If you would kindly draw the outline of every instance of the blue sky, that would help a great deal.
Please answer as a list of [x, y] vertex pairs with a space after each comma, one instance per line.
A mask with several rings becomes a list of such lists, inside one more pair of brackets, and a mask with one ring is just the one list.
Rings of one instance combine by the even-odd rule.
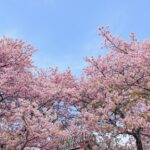
[[33, 46], [39, 50], [34, 54], [33, 58], [36, 65], [42, 68], [53, 67], [57, 66], [62, 71], [70, 67], [74, 74], [79, 75], [85, 65], [84, 58], [86, 56], [92, 56], [96, 57], [100, 53], [104, 55], [105, 51], [100, 49], [100, 44], [102, 40], [98, 35], [98, 26], [103, 25], [109, 25], [112, 33], [116, 35], [119, 35], [126, 39], [127, 39], [130, 32], [135, 32], [137, 37], [141, 39], [149, 38], [150, 32], [150, 10], [149, 8], [150, 4], [150, 0], [1, 0], [0, 7], [0, 36], [6, 35], [15, 38], [20, 38], [33, 45]]

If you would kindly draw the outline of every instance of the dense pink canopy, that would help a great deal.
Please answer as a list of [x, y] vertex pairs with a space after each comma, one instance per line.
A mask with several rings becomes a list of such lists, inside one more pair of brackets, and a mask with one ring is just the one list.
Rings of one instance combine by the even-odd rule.
[[64, 140], [83, 132], [92, 133], [96, 134], [101, 149], [123, 150], [127, 149], [148, 150], [150, 146], [149, 140], [150, 136], [150, 78], [150, 41], [148, 40], [141, 42], [136, 39], [133, 33], [131, 32], [130, 41], [126, 41], [116, 36], [111, 35], [108, 28], [100, 27], [100, 34], [104, 39], [104, 48], [109, 49], [109, 51], [104, 57], [100, 56], [96, 59], [92, 57], [85, 60], [89, 63], [88, 67], [83, 70], [83, 75], [79, 78], [75, 78], [69, 69], [62, 73], [56, 68], [50, 68], [46, 70], [39, 69], [33, 65], [32, 59], [32, 55], [35, 50], [31, 45], [28, 45], [22, 41], [8, 38], [5, 37], [0, 40], [0, 146], [10, 150], [19, 150], [36, 148], [41, 149], [56, 149], [60, 141]]
[[134, 144], [134, 139], [138, 150], [146, 149], [146, 146], [150, 147], [149, 143], [150, 117], [150, 103], [149, 99], [150, 95], [150, 41], [146, 40], [143, 42], [138, 41], [135, 37], [133, 33], [131, 33], [131, 39], [129, 42], [121, 39], [120, 37], [115, 37], [111, 35], [107, 27], [100, 27], [100, 34], [104, 39], [104, 48], [108, 48], [110, 50], [105, 57], [99, 56], [97, 60], [92, 57], [85, 60], [91, 64], [84, 70], [84, 74], [80, 81], [80, 105], [83, 109], [82, 113], [85, 118], [85, 126], [90, 130], [105, 133], [103, 132], [110, 133], [111, 137], [116, 137], [122, 135], [128, 135], [128, 138], [132, 137]]

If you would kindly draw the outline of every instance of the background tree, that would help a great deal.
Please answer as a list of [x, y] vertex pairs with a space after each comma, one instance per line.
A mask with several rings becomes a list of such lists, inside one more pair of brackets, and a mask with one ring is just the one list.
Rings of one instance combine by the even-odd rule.
[[[75, 115], [71, 113], [72, 110], [70, 106], [70, 99], [75, 100], [77, 96], [77, 92], [75, 92], [77, 87], [76, 80], [73, 76], [69, 70], [61, 74], [57, 69], [49, 69], [45, 71], [37, 69], [33, 64], [31, 55], [32, 56], [34, 49], [32, 46], [26, 44], [22, 41], [12, 39], [4, 37], [0, 41], [0, 143], [2, 147], [6, 145], [6, 149], [14, 150], [15, 149], [22, 150], [27, 147], [29, 148], [33, 147], [49, 149], [50, 146], [55, 144], [59, 140], [66, 137], [71, 136], [71, 133], [77, 133], [77, 128], [71, 122]], [[69, 128], [72, 124], [72, 126], [69, 130]]]

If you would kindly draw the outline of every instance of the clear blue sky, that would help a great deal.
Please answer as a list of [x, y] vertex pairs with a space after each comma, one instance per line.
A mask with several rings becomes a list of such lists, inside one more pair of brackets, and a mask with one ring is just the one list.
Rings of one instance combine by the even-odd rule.
[[[149, 38], [150, 32], [150, 0], [0, 0], [0, 36], [5, 35], [15, 38], [20, 38], [31, 44], [38, 49], [33, 58], [36, 65], [42, 68], [58, 66], [62, 71], [69, 67], [70, 67], [74, 74], [79, 75], [82, 69], [85, 65], [84, 58], [86, 56], [97, 56], [100, 52], [100, 44], [102, 40], [98, 35], [98, 25], [109, 25], [112, 33], [119, 35], [126, 39], [127, 39], [130, 32], [135, 32], [137, 36], [141, 39]], [[106, 52], [101, 52], [104, 54]]]

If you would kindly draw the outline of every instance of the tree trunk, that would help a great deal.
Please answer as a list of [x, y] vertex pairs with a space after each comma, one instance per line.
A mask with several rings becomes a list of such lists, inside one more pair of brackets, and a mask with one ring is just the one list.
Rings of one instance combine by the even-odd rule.
[[137, 133], [133, 136], [135, 137], [137, 150], [143, 150], [143, 147], [140, 134], [138, 133]]

